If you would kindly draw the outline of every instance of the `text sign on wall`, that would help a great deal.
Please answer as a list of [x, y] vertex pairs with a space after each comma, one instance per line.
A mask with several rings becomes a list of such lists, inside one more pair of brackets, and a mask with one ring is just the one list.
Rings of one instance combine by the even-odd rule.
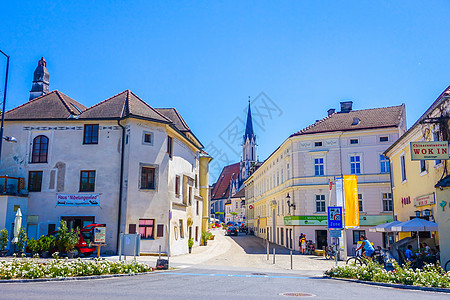
[[448, 141], [437, 141], [431, 142], [411, 142], [411, 160], [438, 160], [440, 159], [445, 160], [450, 158], [448, 149], [449, 151]]
[[435, 200], [434, 193], [426, 195], [423, 196], [417, 197], [414, 200], [414, 206], [417, 207], [422, 206], [435, 204]]
[[57, 194], [57, 206], [99, 206], [99, 194]]
[[104, 226], [100, 227], [95, 227], [94, 230], [94, 243], [97, 244], [106, 244], [106, 227]]

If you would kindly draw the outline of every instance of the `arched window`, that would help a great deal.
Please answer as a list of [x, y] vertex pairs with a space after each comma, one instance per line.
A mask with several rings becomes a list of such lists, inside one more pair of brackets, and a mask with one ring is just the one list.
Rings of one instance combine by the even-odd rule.
[[36, 137], [33, 140], [32, 161], [30, 162], [35, 163], [45, 163], [47, 162], [48, 150], [48, 138], [45, 136], [41, 135]]

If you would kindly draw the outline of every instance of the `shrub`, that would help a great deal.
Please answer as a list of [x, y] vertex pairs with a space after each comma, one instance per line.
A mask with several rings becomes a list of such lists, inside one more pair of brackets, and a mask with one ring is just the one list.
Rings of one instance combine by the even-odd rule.
[[45, 252], [51, 252], [53, 249], [55, 245], [55, 238], [51, 236], [44, 236], [44, 235], [40, 237], [38, 241], [39, 241], [41, 250]]
[[27, 239], [27, 236], [25, 231], [22, 227], [19, 232], [17, 246], [17, 251], [19, 252], [23, 252], [24, 250]]
[[60, 227], [57, 235], [56, 244], [59, 250], [66, 253], [71, 251], [76, 247], [74, 246], [78, 243], [79, 237], [79, 231], [77, 230], [72, 230], [74, 229], [69, 230], [67, 226], [65, 221], [61, 220]]
[[6, 247], [8, 242], [8, 233], [7, 229], [4, 229], [0, 230], [0, 250], [5, 250]]
[[35, 253], [39, 252], [43, 249], [41, 249], [41, 245], [39, 241], [40, 240], [29, 239], [27, 242], [29, 250]]
[[188, 241], [188, 248], [192, 248], [194, 244], [194, 242], [192, 238], [191, 237]]

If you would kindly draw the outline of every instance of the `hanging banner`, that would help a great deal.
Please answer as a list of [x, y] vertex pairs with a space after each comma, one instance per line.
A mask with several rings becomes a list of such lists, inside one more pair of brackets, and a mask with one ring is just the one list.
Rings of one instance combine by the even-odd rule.
[[341, 176], [340, 178], [336, 178], [336, 206], [344, 207], [344, 201], [343, 184], [343, 179]]
[[358, 194], [357, 179], [356, 175], [344, 175], [344, 179], [345, 209], [344, 213], [345, 215], [345, 228], [354, 228], [360, 226], [359, 219], [359, 209]]
[[57, 194], [57, 206], [99, 206], [99, 194]]

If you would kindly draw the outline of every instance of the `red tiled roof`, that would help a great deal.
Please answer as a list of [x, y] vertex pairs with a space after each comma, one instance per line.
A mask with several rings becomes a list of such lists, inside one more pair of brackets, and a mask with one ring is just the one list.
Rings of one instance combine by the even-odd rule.
[[129, 116], [143, 117], [144, 118], [166, 123], [171, 123], [171, 120], [167, 118], [153, 108], [129, 90], [126, 90], [95, 105], [90, 107], [81, 115], [79, 119], [102, 119], [119, 118]]
[[37, 120], [62, 119], [66, 119], [72, 116], [77, 116], [87, 109], [85, 106], [57, 90], [56, 90], [44, 95], [43, 95], [27, 102], [5, 113], [5, 120]]
[[[398, 126], [401, 118], [404, 113], [404, 103], [403, 105], [398, 106], [378, 108], [359, 110], [355, 110], [344, 113], [334, 113], [290, 136], [294, 136], [337, 131], [345, 131], [369, 129], [379, 128], [394, 127]], [[356, 121], [357, 125], [351, 125]]]
[[187, 124], [175, 108], [155, 108], [155, 110], [164, 116], [172, 121], [176, 128], [182, 132], [189, 132], [191, 131], [188, 125]]
[[224, 167], [216, 183], [215, 183], [211, 192], [211, 200], [228, 198], [230, 190], [230, 181], [231, 179], [235, 180], [237, 177], [239, 173], [240, 169], [240, 163], [234, 163], [236, 164], [229, 165]]

